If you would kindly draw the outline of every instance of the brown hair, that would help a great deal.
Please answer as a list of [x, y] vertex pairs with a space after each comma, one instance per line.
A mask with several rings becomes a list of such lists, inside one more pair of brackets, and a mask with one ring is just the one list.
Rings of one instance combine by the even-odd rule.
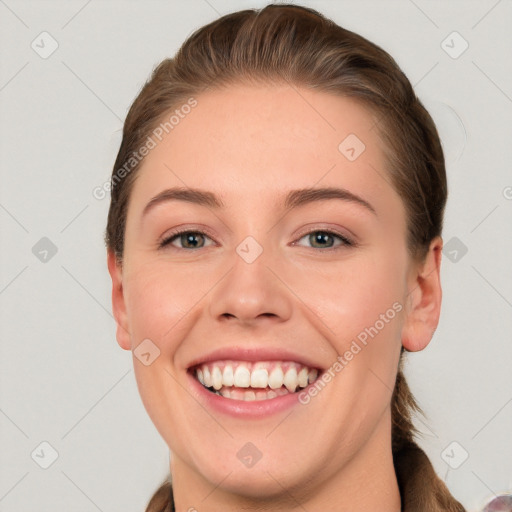
[[[376, 127], [382, 140], [388, 167], [386, 176], [403, 199], [407, 218], [407, 246], [412, 257], [421, 260], [426, 254], [431, 240], [441, 234], [447, 191], [444, 155], [434, 122], [415, 94], [409, 81], [392, 57], [382, 49], [361, 36], [339, 26], [313, 9], [295, 5], [271, 4], [260, 10], [245, 10], [226, 15], [194, 32], [185, 42], [172, 59], [166, 59], [158, 65], [132, 105], [125, 121], [121, 146], [114, 166], [111, 182], [111, 201], [105, 238], [107, 246], [122, 265], [125, 227], [129, 197], [140, 161], [136, 156], [148, 137], [167, 114], [203, 91], [241, 83], [285, 83], [352, 98], [361, 102], [376, 116]], [[402, 499], [402, 510], [409, 512], [464, 512], [462, 505], [452, 497], [444, 482], [437, 476], [429, 459], [413, 438], [419, 433], [414, 426], [411, 415], [422, 412], [409, 389], [403, 373], [404, 351], [402, 347], [392, 402], [392, 450], [395, 469]], [[174, 510], [170, 481], [166, 480], [157, 491], [148, 505], [146, 512], [169, 512]], [[127, 168], [127, 161], [135, 162]]]

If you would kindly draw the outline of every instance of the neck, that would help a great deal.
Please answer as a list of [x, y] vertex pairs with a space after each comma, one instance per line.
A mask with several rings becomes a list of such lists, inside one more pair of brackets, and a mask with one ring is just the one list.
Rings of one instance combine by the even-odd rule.
[[241, 510], [256, 511], [304, 512], [306, 510], [335, 510], [339, 512], [352, 512], [356, 510], [379, 510], [379, 512], [401, 512], [401, 499], [391, 451], [391, 423], [389, 413], [386, 413], [373, 435], [361, 449], [337, 471], [332, 470], [332, 461], [326, 461], [325, 468], [321, 474], [313, 475], [309, 474], [293, 488], [283, 490], [278, 495], [262, 496], [257, 499], [243, 495], [243, 488], [237, 495], [222, 488], [229, 476], [223, 481], [219, 476], [219, 482], [209, 482], [194, 468], [173, 453], [170, 466], [176, 512], [212, 511], [237, 512]]

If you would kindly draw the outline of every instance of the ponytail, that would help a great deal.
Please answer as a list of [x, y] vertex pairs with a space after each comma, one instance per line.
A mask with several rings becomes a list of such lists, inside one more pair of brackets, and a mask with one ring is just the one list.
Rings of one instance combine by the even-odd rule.
[[161, 485], [155, 493], [148, 504], [146, 508], [145, 512], [174, 512], [175, 510], [173, 495], [172, 490], [172, 486], [169, 478], [167, 478]]
[[445, 484], [437, 475], [430, 461], [425, 453], [416, 443], [414, 439], [418, 432], [412, 421], [412, 413], [417, 412], [425, 416], [411, 392], [403, 374], [404, 350], [402, 346], [398, 372], [392, 399], [392, 444], [393, 460], [402, 502], [402, 512], [466, 512], [464, 508], [451, 494]]

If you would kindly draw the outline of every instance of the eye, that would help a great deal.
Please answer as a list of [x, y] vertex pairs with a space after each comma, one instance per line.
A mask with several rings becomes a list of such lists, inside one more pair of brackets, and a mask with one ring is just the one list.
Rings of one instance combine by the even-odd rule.
[[[355, 243], [343, 235], [329, 230], [314, 230], [299, 239], [299, 241], [305, 239], [310, 242], [312, 248], [325, 249], [335, 249], [341, 246], [355, 246]], [[303, 245], [296, 242], [297, 245]], [[336, 240], [339, 242], [335, 245]]]
[[159, 246], [161, 248], [170, 245], [176, 246], [175, 242], [182, 244], [177, 248], [184, 249], [198, 249], [206, 246], [205, 244], [206, 240], [211, 240], [206, 234], [200, 231], [186, 230], [182, 230], [173, 233], [167, 237], [163, 239]]
[[[207, 241], [212, 241], [210, 237], [205, 233], [201, 231], [189, 230], [182, 230], [173, 232], [159, 243], [159, 248], [171, 245], [180, 249], [199, 249], [208, 246]], [[329, 230], [314, 230], [301, 237], [294, 245], [303, 245], [297, 242], [306, 239], [310, 243], [312, 248], [319, 249], [330, 249], [334, 250], [343, 246], [355, 246], [356, 244], [345, 236], [339, 233]]]

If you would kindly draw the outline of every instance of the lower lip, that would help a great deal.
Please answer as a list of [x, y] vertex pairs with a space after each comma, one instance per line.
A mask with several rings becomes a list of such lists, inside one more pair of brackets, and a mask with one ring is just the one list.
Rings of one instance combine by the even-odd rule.
[[[281, 412], [294, 406], [300, 404], [298, 398], [299, 392], [291, 393], [270, 399], [248, 401], [232, 399], [223, 397], [206, 389], [190, 372], [186, 373], [191, 382], [191, 386], [198, 396], [199, 400], [207, 407], [215, 410], [221, 413], [237, 417], [252, 418], [263, 418]], [[307, 390], [307, 387], [300, 392]]]

